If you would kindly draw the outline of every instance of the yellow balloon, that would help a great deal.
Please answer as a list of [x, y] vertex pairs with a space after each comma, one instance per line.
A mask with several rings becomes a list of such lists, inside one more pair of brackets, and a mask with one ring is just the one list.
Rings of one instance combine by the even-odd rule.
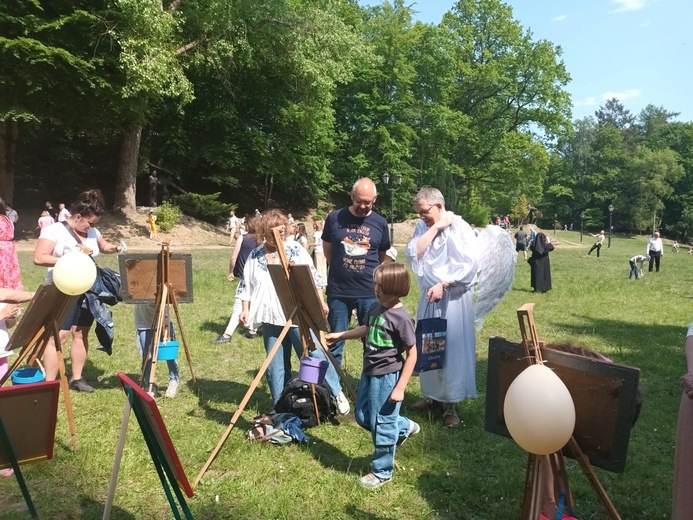
[[62, 292], [69, 295], [77, 295], [82, 294], [92, 287], [96, 278], [96, 266], [93, 260], [87, 255], [79, 251], [73, 251], [62, 256], [56, 263], [52, 272], [53, 281], [57, 288]]
[[522, 448], [531, 453], [542, 455], [553, 453], [563, 448], [569, 440], [575, 427], [575, 407], [571, 396], [566, 386], [552, 370], [542, 364], [527, 367], [511, 384], [506, 395], [504, 405], [504, 414], [506, 425], [512, 437]]

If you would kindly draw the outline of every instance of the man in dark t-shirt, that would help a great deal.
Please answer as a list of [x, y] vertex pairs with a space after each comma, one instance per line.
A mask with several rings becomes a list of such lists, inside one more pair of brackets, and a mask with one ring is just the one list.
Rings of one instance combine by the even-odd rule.
[[[329, 309], [328, 320], [332, 332], [340, 332], [348, 329], [352, 311], [356, 309], [359, 326], [365, 324], [368, 310], [376, 301], [373, 284], [373, 270], [385, 259], [387, 250], [391, 247], [386, 219], [376, 213], [372, 209], [377, 197], [376, 185], [369, 178], [362, 178], [355, 183], [351, 192], [352, 205], [332, 212], [326, 218], [322, 235], [324, 255], [329, 263], [328, 282], [326, 294]], [[329, 347], [341, 367], [344, 341], [338, 341]]]
[[518, 231], [515, 233], [516, 245], [516, 251], [519, 253], [521, 250], [523, 252], [524, 260], [527, 260], [527, 235], [522, 226], [520, 226]]

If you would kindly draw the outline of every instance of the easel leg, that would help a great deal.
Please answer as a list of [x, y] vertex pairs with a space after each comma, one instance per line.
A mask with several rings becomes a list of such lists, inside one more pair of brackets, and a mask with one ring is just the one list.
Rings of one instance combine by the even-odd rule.
[[102, 520], [106, 520], [110, 519], [119, 470], [120, 465], [122, 458], [123, 450], [126, 438], [131, 408], [130, 400], [128, 399], [124, 409], [119, 436], [117, 443], [116, 453], [113, 466]]
[[199, 393], [199, 390], [192, 366], [190, 354], [185, 336], [177, 302], [174, 292], [171, 290], [169, 293], [169, 298], [172, 304], [176, 318], [177, 323], [178, 327], [178, 331], [180, 335], [181, 341], [183, 345], [186, 358], [190, 371], [192, 380], [195, 387]]
[[[162, 285], [160, 293], [157, 299], [157, 321], [156, 328], [146, 355], [144, 359], [144, 369], [146, 372], [147, 363], [149, 363], [149, 373], [145, 380], [148, 383], [146, 391], [153, 395], [156, 375], [156, 368], [158, 353], [158, 344], [163, 332], [165, 317], [165, 303], [168, 297], [168, 285]], [[164, 325], [168, 326], [168, 322]]]
[[61, 390], [63, 394], [71, 439], [73, 451], [76, 450], [76, 432], [73, 409], [71, 399], [63, 355], [62, 347], [59, 336], [58, 324], [54, 323], [53, 335], [55, 343], [58, 363], [60, 383]]
[[294, 309], [272, 348], [265, 359], [256, 376], [249, 387], [238, 408], [231, 420], [229, 425], [212, 453], [193, 483], [193, 489], [195, 488], [216, 457], [223, 446], [235, 425], [236, 422], [244, 410], [252, 395], [259, 384], [269, 365], [278, 350], [281, 346], [286, 335], [289, 331], [292, 325], [292, 319], [296, 313], [296, 309]]
[[533, 454], [529, 454], [527, 465], [525, 488], [521, 520], [538, 520], [541, 508], [541, 484], [540, 457]]
[[11, 461], [12, 467], [14, 471], [14, 474], [17, 480], [32, 518], [38, 518], [38, 515], [33, 504], [19, 465], [11, 445], [2, 421], [0, 419], [0, 445], [4, 446], [5, 450]]
[[568, 446], [594, 490], [608, 514], [612, 520], [621, 520], [620, 516], [605, 490], [602, 486], [587, 457], [581, 449], [574, 437], [571, 436]]

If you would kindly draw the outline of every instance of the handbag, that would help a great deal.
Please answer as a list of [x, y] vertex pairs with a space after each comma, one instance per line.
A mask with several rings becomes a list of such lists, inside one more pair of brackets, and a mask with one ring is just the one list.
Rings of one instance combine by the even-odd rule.
[[[444, 368], [445, 362], [447, 327], [447, 320], [443, 318], [434, 316], [435, 312], [435, 303], [432, 307], [430, 303], [426, 306], [423, 318], [418, 320], [415, 331], [417, 354], [417, 360], [415, 368], [415, 372], [420, 373]], [[429, 313], [431, 309], [431, 317], [427, 317]]]

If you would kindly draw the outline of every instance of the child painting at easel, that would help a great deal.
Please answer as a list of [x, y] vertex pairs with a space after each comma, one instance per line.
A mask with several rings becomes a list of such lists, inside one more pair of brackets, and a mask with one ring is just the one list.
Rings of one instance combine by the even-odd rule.
[[421, 426], [399, 414], [406, 386], [416, 364], [416, 339], [413, 319], [399, 299], [408, 294], [410, 286], [409, 275], [403, 263], [381, 263], [374, 271], [374, 285], [377, 302], [369, 309], [366, 324], [347, 331], [327, 334], [326, 339], [328, 344], [345, 339], [365, 338], [363, 370], [357, 395], [355, 418], [359, 425], [370, 432], [375, 446], [370, 473], [360, 479], [360, 484], [366, 488], [376, 488], [392, 479], [396, 447], [404, 442], [409, 436], [419, 433]]
[[[151, 357], [152, 353], [150, 349], [148, 360], [145, 361], [145, 355], [152, 342], [152, 338], [156, 331], [156, 307], [154, 303], [134, 304], [134, 317], [136, 332], [136, 340], [142, 359], [142, 363], [144, 371], [144, 388], [148, 390], [149, 384], [149, 376], [152, 362]], [[177, 395], [179, 384], [179, 369], [177, 359], [166, 360], [169, 373], [169, 382], [165, 397], [172, 398]], [[157, 338], [164, 342], [175, 339], [175, 332], [172, 322], [169, 317], [167, 304], [163, 322], [169, 324], [164, 329], [163, 338]], [[153, 397], [156, 397], [156, 385], [149, 394]]]

